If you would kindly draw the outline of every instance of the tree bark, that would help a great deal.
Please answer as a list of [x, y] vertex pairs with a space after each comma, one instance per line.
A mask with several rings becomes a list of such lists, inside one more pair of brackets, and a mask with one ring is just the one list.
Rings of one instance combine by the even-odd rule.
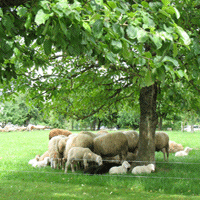
[[137, 165], [144, 165], [151, 163], [155, 163], [155, 134], [156, 126], [158, 122], [158, 116], [156, 112], [156, 108], [157, 90], [157, 85], [156, 83], [148, 87], [143, 87], [140, 91], [140, 96], [139, 100], [140, 104], [140, 119], [139, 138], [138, 155], [136, 160], [140, 162], [135, 164]]
[[100, 130], [101, 126], [102, 120], [101, 121], [98, 117], [98, 126], [97, 130]]

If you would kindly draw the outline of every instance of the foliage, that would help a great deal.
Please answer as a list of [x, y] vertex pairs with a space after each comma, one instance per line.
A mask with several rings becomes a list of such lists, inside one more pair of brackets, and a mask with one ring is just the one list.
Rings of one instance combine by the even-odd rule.
[[21, 93], [18, 97], [17, 95], [13, 101], [6, 101], [5, 103], [1, 104], [0, 121], [4, 124], [8, 124], [6, 123], [10, 122], [13, 124], [23, 125], [27, 125], [30, 123], [30, 119], [31, 120], [37, 124], [37, 122], [42, 121], [41, 113], [40, 112], [40, 108], [34, 107], [27, 104], [26, 99], [26, 95], [22, 94]]
[[[102, 109], [106, 109], [115, 103], [138, 95], [138, 88], [151, 85], [155, 81], [161, 82], [161, 88], [168, 87], [168, 83], [172, 83], [178, 80], [186, 82], [185, 80], [190, 81], [195, 87], [198, 80], [194, 78], [199, 70], [194, 55], [199, 56], [199, 46], [197, 34], [198, 20], [190, 20], [192, 15], [196, 12], [195, 19], [199, 17], [197, 5], [198, 1], [180, 1], [144, 2], [138, 1], [91, 1], [86, 3], [82, 1], [41, 1], [30, 3], [13, 8], [1, 8], [1, 19], [0, 26], [2, 41], [0, 62], [2, 63], [1, 72], [1, 83], [7, 82], [2, 88], [5, 96], [11, 92], [22, 91], [28, 87], [32, 97], [40, 103], [45, 102], [47, 107], [53, 107], [66, 114], [72, 117], [83, 119], [97, 113]], [[192, 40], [191, 50], [183, 47], [189, 45]], [[196, 62], [196, 70], [189, 68]], [[188, 29], [188, 35], [183, 29]], [[184, 5], [185, 10], [180, 9]], [[192, 28], [188, 28], [188, 22]], [[194, 58], [191, 64], [191, 57]]]

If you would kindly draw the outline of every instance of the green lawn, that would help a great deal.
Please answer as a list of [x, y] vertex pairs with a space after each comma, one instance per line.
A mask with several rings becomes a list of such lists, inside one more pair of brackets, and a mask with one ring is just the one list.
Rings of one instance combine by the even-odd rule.
[[33, 158], [38, 154], [42, 155], [47, 150], [48, 144], [48, 135], [49, 131], [34, 131], [30, 132], [18, 132], [0, 133], [0, 199], [67, 199], [120, 199], [200, 199], [200, 165], [199, 156], [200, 132], [190, 133], [172, 132], [168, 132], [170, 139], [182, 144], [184, 147], [188, 146], [196, 149], [190, 152], [188, 157], [175, 157], [174, 154], [170, 154], [169, 162], [163, 162], [163, 156], [161, 152], [156, 153], [156, 172], [151, 174], [138, 177], [131, 174], [115, 176], [105, 175], [85, 175], [80, 171], [74, 174], [69, 172], [66, 176], [62, 170], [54, 170], [49, 167], [43, 168], [34, 168], [30, 165], [28, 165], [28, 161]]

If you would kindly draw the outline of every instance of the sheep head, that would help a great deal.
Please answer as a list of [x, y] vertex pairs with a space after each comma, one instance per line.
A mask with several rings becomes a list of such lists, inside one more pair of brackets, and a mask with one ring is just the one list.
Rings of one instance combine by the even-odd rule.
[[99, 166], [103, 164], [102, 157], [101, 156], [97, 156], [96, 161], [97, 162]]
[[155, 165], [153, 164], [149, 164], [148, 167], [150, 170], [154, 172], [155, 170]]
[[126, 168], [130, 168], [132, 166], [126, 161], [125, 160], [122, 164], [122, 166]]
[[189, 147], [186, 147], [184, 151], [187, 153], [193, 149]]

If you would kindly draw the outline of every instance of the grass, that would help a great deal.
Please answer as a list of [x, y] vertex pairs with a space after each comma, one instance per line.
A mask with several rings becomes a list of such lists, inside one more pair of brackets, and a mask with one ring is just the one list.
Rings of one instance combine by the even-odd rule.
[[28, 165], [28, 161], [33, 158], [38, 154], [42, 155], [47, 150], [48, 144], [48, 135], [49, 131], [34, 131], [30, 132], [18, 132], [0, 133], [0, 199], [31, 199], [72, 199], [76, 200], [81, 199], [117, 199], [154, 199], [200, 199], [200, 172], [199, 168], [200, 164], [199, 157], [200, 132], [190, 133], [172, 132], [168, 132], [170, 139], [178, 143], [181, 143], [184, 147], [188, 146], [196, 149], [189, 153], [189, 157], [175, 157], [174, 154], [170, 154], [169, 162], [163, 162], [163, 156], [161, 152], [156, 153], [156, 172], [148, 175], [143, 175], [139, 177], [131, 174], [115, 176], [105, 175], [85, 175], [80, 171], [74, 174], [69, 172], [66, 176], [62, 170], [54, 170], [49, 167], [39, 169]]

